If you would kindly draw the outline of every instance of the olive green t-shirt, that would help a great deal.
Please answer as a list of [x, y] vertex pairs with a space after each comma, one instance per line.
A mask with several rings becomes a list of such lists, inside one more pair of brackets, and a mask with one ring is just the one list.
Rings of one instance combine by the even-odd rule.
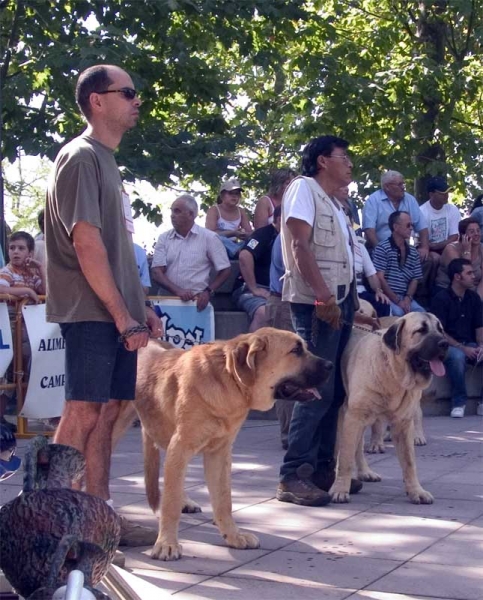
[[115, 282], [132, 317], [141, 323], [145, 322], [144, 296], [139, 277], [130, 233], [126, 229], [122, 198], [123, 183], [112, 150], [94, 139], [84, 135], [76, 138], [64, 146], [58, 154], [48, 185], [45, 218], [45, 236], [47, 256], [47, 297], [46, 306], [47, 320], [52, 322], [113, 321], [111, 315], [89, 285], [81, 270], [73, 244], [71, 235], [76, 223], [83, 221], [99, 228]]

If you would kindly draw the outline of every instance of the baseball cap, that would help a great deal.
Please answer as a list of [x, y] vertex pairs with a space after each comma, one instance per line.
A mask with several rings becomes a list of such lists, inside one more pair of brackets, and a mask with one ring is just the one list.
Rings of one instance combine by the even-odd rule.
[[231, 191], [239, 189], [240, 191], [244, 191], [238, 179], [236, 178], [232, 178], [223, 182], [220, 189], [220, 193], [224, 191]]
[[439, 192], [446, 193], [453, 189], [449, 187], [446, 178], [439, 176], [434, 176], [429, 179], [427, 185], [427, 189], [428, 193], [431, 192]]

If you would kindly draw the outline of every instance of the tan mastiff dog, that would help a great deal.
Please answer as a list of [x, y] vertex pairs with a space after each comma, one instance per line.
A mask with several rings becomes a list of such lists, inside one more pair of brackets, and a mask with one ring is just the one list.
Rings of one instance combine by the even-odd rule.
[[381, 335], [367, 335], [349, 342], [342, 358], [343, 379], [347, 394], [347, 399], [340, 412], [340, 425], [338, 439], [338, 454], [336, 478], [330, 492], [334, 503], [348, 502], [350, 482], [355, 458], [357, 469], [357, 477], [364, 481], [380, 481], [381, 477], [369, 468], [363, 452], [363, 433], [365, 428], [381, 416], [389, 421], [406, 488], [410, 501], [417, 504], [434, 502], [432, 495], [423, 489], [418, 480], [415, 461], [413, 420], [416, 408], [420, 401], [422, 392], [430, 384], [432, 373], [439, 376], [445, 375], [443, 361], [448, 345], [439, 320], [431, 313], [413, 313], [401, 317]]
[[[398, 317], [392, 316], [377, 318], [377, 314], [373, 306], [368, 302], [362, 299], [359, 299], [360, 306], [355, 315], [354, 326], [351, 336], [355, 339], [359, 339], [368, 332], [373, 331], [376, 323], [379, 328], [377, 335], [381, 335], [385, 333], [379, 330], [388, 328], [397, 321]], [[374, 422], [371, 428], [371, 437], [365, 449], [368, 453], [385, 453], [385, 441], [391, 441], [391, 435], [390, 428], [387, 427], [387, 421], [381, 417]], [[427, 444], [423, 427], [423, 415], [420, 402], [418, 403], [415, 410], [414, 421], [414, 444], [417, 446], [422, 446]]]
[[178, 527], [182, 509], [189, 511], [197, 509], [184, 493], [184, 478], [189, 461], [196, 454], [203, 453], [205, 478], [209, 490], [215, 521], [223, 538], [230, 547], [242, 549], [260, 547], [257, 536], [239, 531], [232, 517], [231, 482], [231, 455], [233, 442], [250, 409], [270, 410], [279, 394], [298, 400], [320, 398], [316, 390], [328, 377], [333, 364], [311, 354], [303, 340], [295, 333], [268, 328], [263, 328], [252, 334], [243, 334], [233, 339], [197, 346], [188, 351], [174, 349], [166, 350], [154, 341], [139, 351], [136, 396], [135, 403], [125, 403], [115, 429], [114, 438], [118, 440], [138, 412], [142, 424], [147, 498], [152, 509], [157, 510], [160, 504], [159, 477], [160, 463], [159, 448], [166, 449], [164, 468], [164, 490], [162, 494], [159, 535], [151, 554], [153, 559], [174, 560], [182, 557], [182, 549], [178, 541]]

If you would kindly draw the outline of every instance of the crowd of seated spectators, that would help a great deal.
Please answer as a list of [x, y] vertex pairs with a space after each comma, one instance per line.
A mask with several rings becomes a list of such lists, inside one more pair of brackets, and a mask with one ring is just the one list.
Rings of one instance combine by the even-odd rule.
[[[483, 194], [477, 197], [471, 209], [470, 217], [462, 219], [458, 208], [449, 202], [450, 189], [444, 177], [430, 177], [427, 184], [427, 201], [420, 206], [414, 197], [406, 192], [404, 178], [400, 172], [388, 170], [381, 176], [381, 188], [369, 196], [362, 209], [362, 220], [346, 186], [335, 195], [357, 236], [354, 254], [358, 296], [373, 305], [378, 317], [400, 316], [409, 312], [430, 310], [438, 316], [457, 346], [450, 348], [449, 378], [456, 391], [453, 395], [453, 409], [458, 408], [454, 416], [463, 416], [465, 400], [461, 382], [461, 365], [482, 360], [481, 351], [473, 350], [483, 345], [483, 330], [478, 318], [470, 324], [448, 308], [448, 314], [441, 312], [443, 306], [448, 307], [458, 297], [460, 305], [471, 304], [473, 317], [483, 299], [483, 245], [481, 239], [481, 224], [483, 220]], [[154, 283], [161, 285], [160, 293], [178, 296], [184, 301], [195, 300], [199, 311], [204, 310], [213, 294], [227, 281], [231, 272], [230, 260], [239, 259], [240, 274], [234, 282], [232, 300], [235, 307], [248, 313], [250, 332], [267, 325], [291, 328], [288, 305], [281, 300], [284, 269], [279, 235], [284, 191], [297, 173], [288, 167], [272, 172], [268, 194], [259, 197], [254, 212], [254, 228], [246, 210], [240, 206], [243, 188], [237, 177], [222, 181], [216, 204], [207, 210], [205, 227], [195, 224], [199, 207], [193, 195], [183, 194], [176, 199], [171, 208], [172, 229], [160, 235], [155, 247], [150, 276], [144, 248], [133, 244], [140, 277], [147, 296]], [[16, 265], [18, 250], [8, 245], [10, 262], [0, 272], [0, 285], [11, 293], [30, 296], [36, 302], [37, 293], [44, 293], [43, 280], [44, 265], [43, 214], [39, 214], [39, 232], [35, 244], [28, 234], [19, 231], [10, 238], [10, 245], [20, 239], [24, 244], [22, 264]], [[0, 406], [0, 416], [3, 421], [4, 402]], [[285, 419], [282, 436], [286, 435], [287, 427]]]

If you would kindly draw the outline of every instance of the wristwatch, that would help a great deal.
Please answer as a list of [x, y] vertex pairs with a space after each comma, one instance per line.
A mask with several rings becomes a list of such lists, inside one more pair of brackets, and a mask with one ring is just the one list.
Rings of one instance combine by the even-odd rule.
[[215, 293], [213, 289], [209, 286], [207, 286], [203, 291], [207, 292], [211, 295], [213, 295]]
[[154, 309], [152, 302], [149, 300], [145, 300], [145, 306], [150, 308], [153, 309]]

